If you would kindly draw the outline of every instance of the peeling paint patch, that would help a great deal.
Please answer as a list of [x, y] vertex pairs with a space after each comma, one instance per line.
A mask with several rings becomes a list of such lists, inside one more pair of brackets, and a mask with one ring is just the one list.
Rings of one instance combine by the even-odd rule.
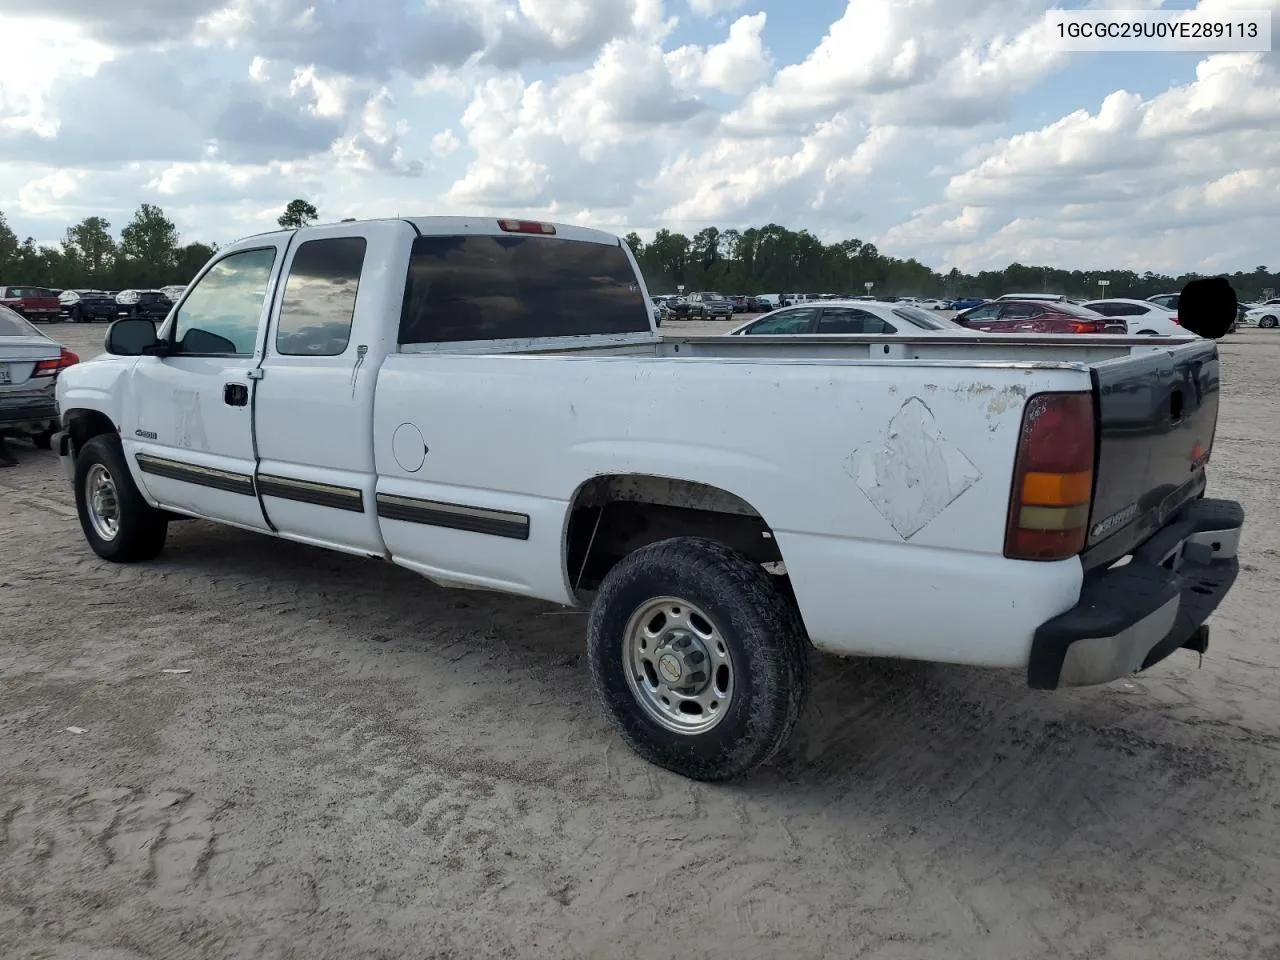
[[1019, 385], [1010, 385], [1001, 389], [989, 400], [986, 409], [989, 416], [998, 416], [1015, 407], [1021, 407], [1027, 395], [1026, 388]]
[[209, 444], [200, 406], [200, 394], [194, 390], [178, 389], [173, 393], [174, 407], [177, 422], [175, 433], [178, 446], [189, 449], [208, 450]]
[[904, 402], [889, 424], [884, 440], [859, 447], [845, 462], [844, 468], [876, 509], [904, 540], [908, 540], [938, 516], [954, 501], [981, 479], [980, 471], [960, 448], [944, 437], [929, 406], [917, 396]]

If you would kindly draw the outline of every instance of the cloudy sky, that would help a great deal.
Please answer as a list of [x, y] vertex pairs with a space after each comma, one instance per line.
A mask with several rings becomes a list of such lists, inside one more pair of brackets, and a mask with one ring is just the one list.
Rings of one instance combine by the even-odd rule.
[[[1280, 266], [1280, 54], [1064, 53], [1054, 51], [1041, 20], [1049, 0], [4, 0], [0, 14], [0, 206], [19, 235], [56, 242], [67, 224], [90, 214], [104, 214], [118, 231], [141, 201], [162, 205], [188, 240], [224, 241], [271, 227], [283, 204], [297, 195], [313, 200], [325, 220], [403, 214], [535, 215], [639, 234], [778, 222], [832, 240], [855, 235], [895, 255], [968, 270], [1021, 263], [1211, 271]], [[1280, 0], [1202, 0], [1201, 9], [1280, 9]], [[1190, 1], [1128, 0], [1091, 6], [1192, 7]]]

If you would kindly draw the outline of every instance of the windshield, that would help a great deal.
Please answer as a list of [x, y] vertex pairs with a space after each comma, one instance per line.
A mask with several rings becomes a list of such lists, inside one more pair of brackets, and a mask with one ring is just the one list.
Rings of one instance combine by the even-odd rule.
[[45, 337], [42, 333], [15, 312], [6, 307], [0, 306], [0, 337], [26, 337], [30, 336]]

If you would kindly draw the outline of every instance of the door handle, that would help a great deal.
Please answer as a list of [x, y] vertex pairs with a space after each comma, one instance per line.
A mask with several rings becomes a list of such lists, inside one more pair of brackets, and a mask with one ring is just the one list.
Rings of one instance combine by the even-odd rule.
[[247, 385], [239, 383], [228, 383], [224, 385], [224, 401], [227, 405], [234, 406], [244, 406], [248, 405], [249, 393]]

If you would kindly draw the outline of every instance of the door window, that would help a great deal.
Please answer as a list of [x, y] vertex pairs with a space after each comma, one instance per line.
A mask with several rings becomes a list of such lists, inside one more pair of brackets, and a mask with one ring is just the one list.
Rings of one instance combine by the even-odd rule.
[[1012, 321], [1029, 320], [1045, 312], [1043, 307], [1032, 304], [1012, 304], [1002, 307], [1000, 314], [1000, 319]]
[[800, 308], [779, 313], [765, 318], [743, 331], [747, 335], [792, 335], [809, 333], [813, 322], [817, 318], [818, 310], [810, 308]]
[[993, 305], [978, 308], [964, 315], [967, 322], [973, 322], [977, 321], [982, 322], [991, 321], [997, 319], [1001, 308], [997, 305]]
[[366, 239], [358, 237], [341, 237], [307, 241], [300, 245], [292, 260], [282, 300], [276, 335], [276, 351], [282, 355], [299, 356], [337, 356], [344, 353], [349, 343], [359, 283], [367, 246]]
[[267, 288], [276, 255], [276, 248], [270, 247], [234, 253], [217, 262], [193, 287], [175, 317], [171, 338], [174, 354], [223, 355], [253, 355]]
[[816, 332], [822, 334], [892, 334], [898, 332], [895, 328], [879, 317], [867, 311], [853, 308], [824, 308]]

